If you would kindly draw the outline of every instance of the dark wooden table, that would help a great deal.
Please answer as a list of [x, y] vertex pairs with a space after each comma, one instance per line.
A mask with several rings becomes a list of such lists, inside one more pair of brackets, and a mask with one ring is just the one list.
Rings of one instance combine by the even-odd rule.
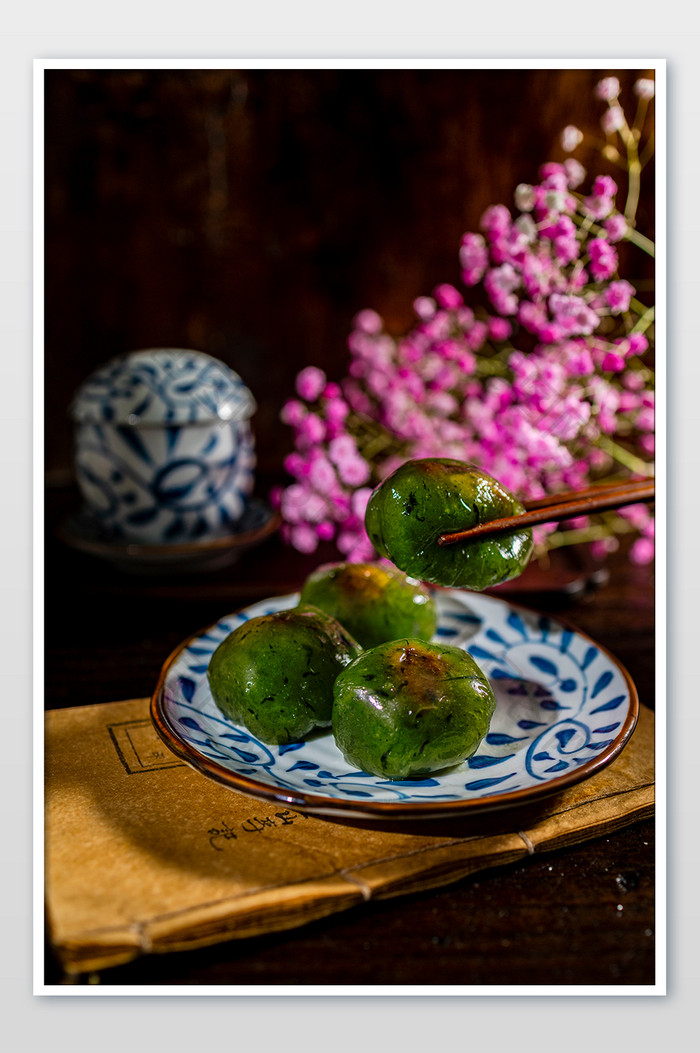
[[[99, 974], [101, 985], [510, 985], [649, 985], [655, 981], [654, 823], [644, 820], [605, 837], [479, 874], [438, 890], [365, 905], [295, 930], [172, 955], [145, 958]], [[187, 634], [242, 606], [268, 596], [295, 591], [319, 561], [338, 558], [331, 546], [305, 557], [284, 546], [277, 535], [221, 571], [154, 578], [127, 574], [104, 562], [68, 548], [55, 535], [56, 526], [79, 501], [71, 486], [47, 490], [47, 534], [45, 560], [45, 707], [60, 708], [150, 695], [163, 660]], [[654, 598], [652, 568], [633, 566], [622, 551], [608, 562], [609, 579], [584, 582], [575, 572], [568, 590], [552, 591], [544, 574], [540, 591], [514, 596], [521, 603], [561, 615], [612, 651], [634, 678], [642, 704], [654, 708]], [[47, 947], [46, 983], [60, 983], [60, 968]]]

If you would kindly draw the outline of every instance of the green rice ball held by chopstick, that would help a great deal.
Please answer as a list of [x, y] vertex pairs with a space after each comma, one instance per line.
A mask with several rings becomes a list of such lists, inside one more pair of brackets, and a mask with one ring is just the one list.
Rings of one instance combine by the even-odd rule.
[[442, 586], [461, 587], [478, 591], [494, 586], [519, 575], [527, 565], [533, 549], [532, 530], [527, 529], [441, 546], [437, 539], [443, 534], [466, 530], [492, 520], [525, 512], [520, 502], [499, 482], [475, 466], [457, 460], [442, 458], [406, 461], [375, 489], [367, 505], [365, 523], [368, 535], [376, 550], [407, 574], [417, 579]]

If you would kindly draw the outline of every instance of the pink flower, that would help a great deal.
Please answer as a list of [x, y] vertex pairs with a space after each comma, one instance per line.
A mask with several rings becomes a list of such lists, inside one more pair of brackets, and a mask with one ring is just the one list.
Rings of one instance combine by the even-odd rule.
[[320, 451], [314, 451], [315, 455], [311, 460], [309, 465], [308, 476], [309, 481], [319, 492], [331, 495], [337, 490], [338, 482], [335, 470], [330, 461], [325, 454]]
[[650, 517], [649, 509], [645, 505], [639, 504], [635, 504], [620, 508], [617, 513], [641, 531], [649, 521]]
[[634, 92], [640, 99], [649, 100], [653, 98], [655, 93], [655, 84], [653, 80], [646, 78], [640, 78], [635, 83], [633, 87]]
[[619, 393], [611, 383], [600, 375], [595, 375], [589, 379], [588, 385], [590, 394], [597, 408], [597, 425], [604, 434], [611, 435], [615, 433], [617, 426], [616, 414], [619, 408]]
[[481, 279], [488, 265], [488, 252], [484, 239], [481, 235], [468, 233], [463, 237], [459, 253], [460, 262], [463, 270], [463, 280], [467, 286], [476, 285]]
[[530, 212], [534, 208], [536, 201], [536, 194], [534, 188], [529, 184], [522, 183], [517, 186], [514, 195], [514, 200], [517, 208], [522, 212]]
[[612, 313], [617, 314], [625, 312], [629, 309], [630, 301], [635, 292], [634, 287], [628, 282], [624, 280], [618, 280], [610, 283], [607, 287], [604, 294], [605, 300]]
[[584, 198], [583, 203], [583, 209], [590, 217], [596, 220], [603, 220], [611, 213], [614, 207], [614, 201], [610, 196], [592, 194]]
[[585, 343], [581, 342], [569, 341], [562, 350], [562, 362], [569, 376], [573, 377], [588, 376], [594, 372], [594, 364], [589, 349]]
[[537, 227], [532, 217], [528, 214], [523, 214], [518, 217], [513, 226], [509, 235], [509, 241], [511, 248], [511, 254], [514, 259], [520, 259], [524, 257], [527, 251], [528, 246], [534, 243], [537, 238]]
[[576, 127], [572, 125], [568, 125], [563, 130], [561, 134], [561, 144], [563, 149], [567, 152], [573, 152], [583, 139], [583, 133]]
[[329, 443], [328, 450], [329, 458], [334, 464], [339, 465], [345, 461], [353, 459], [357, 456], [357, 449], [355, 441], [349, 434], [343, 434], [334, 439]]
[[562, 403], [556, 406], [549, 418], [548, 426], [552, 434], [563, 441], [573, 440], [579, 433], [591, 416], [591, 407], [588, 402], [581, 400], [580, 392], [572, 391], [567, 396]]
[[586, 177], [586, 170], [579, 161], [573, 158], [567, 158], [564, 163], [564, 166], [567, 176], [568, 187], [572, 189], [581, 185]]
[[590, 546], [591, 555], [598, 560], [603, 560], [612, 552], [616, 551], [619, 547], [619, 542], [617, 538], [611, 537], [594, 540]]
[[639, 373], [630, 371], [624, 375], [622, 382], [627, 389], [631, 391], [639, 391], [644, 388], [645, 384], [644, 378]]
[[328, 423], [339, 426], [343, 424], [349, 413], [350, 409], [347, 403], [342, 397], [335, 396], [327, 402], [324, 410], [326, 419]]
[[293, 427], [298, 427], [306, 416], [307, 412], [306, 407], [297, 400], [293, 399], [285, 402], [282, 408], [280, 416], [283, 422]]
[[599, 448], [593, 447], [588, 454], [589, 463], [592, 469], [602, 472], [609, 468], [611, 463], [611, 456]]
[[436, 390], [443, 391], [447, 391], [455, 386], [457, 380], [458, 369], [451, 363], [446, 363], [436, 370], [432, 380], [432, 387]]
[[630, 561], [638, 565], [646, 565], [652, 562], [654, 555], [654, 544], [652, 540], [646, 537], [639, 537], [634, 542], [630, 551]]
[[368, 538], [364, 537], [359, 539], [354, 547], [349, 550], [346, 555], [346, 561], [361, 563], [370, 561], [376, 558], [376, 553], [371, 543]]
[[436, 309], [436, 305], [435, 301], [432, 297], [422, 296], [416, 299], [413, 304], [414, 310], [417, 316], [424, 320], [428, 320], [434, 316]]
[[351, 500], [351, 504], [353, 515], [363, 522], [365, 515], [367, 505], [373, 491], [371, 487], [362, 487], [354, 492]]
[[488, 328], [489, 336], [495, 341], [500, 342], [508, 339], [512, 331], [512, 326], [506, 319], [498, 317], [490, 317], [488, 321]]
[[612, 106], [601, 116], [601, 126], [606, 134], [611, 134], [621, 129], [625, 122], [624, 112], [620, 106]]
[[598, 324], [598, 316], [580, 297], [573, 295], [552, 294], [549, 300], [549, 308], [556, 322], [566, 335], [590, 334], [595, 330]]
[[317, 524], [325, 520], [328, 514], [328, 507], [325, 498], [321, 495], [315, 492], [310, 494], [304, 508], [304, 519], [313, 524]]
[[591, 272], [596, 280], [604, 280], [611, 277], [617, 269], [618, 259], [616, 250], [603, 238], [591, 239], [588, 245]]
[[297, 432], [297, 438], [300, 444], [304, 446], [310, 446], [317, 445], [325, 438], [325, 428], [319, 417], [316, 414], [308, 413], [299, 424]]
[[296, 379], [296, 389], [301, 398], [311, 402], [315, 401], [320, 395], [326, 385], [327, 379], [325, 373], [320, 369], [314, 366], [308, 366], [300, 371]]
[[295, 451], [286, 456], [283, 463], [286, 471], [294, 477], [299, 479], [307, 477], [309, 473], [307, 460], [299, 452]]
[[306, 523], [293, 524], [289, 532], [289, 537], [292, 545], [299, 551], [306, 554], [313, 553], [318, 546], [318, 538], [314, 529]]
[[490, 238], [507, 233], [510, 228], [511, 222], [511, 216], [509, 210], [503, 205], [490, 206], [483, 214], [480, 222], [481, 229], [485, 231]]
[[549, 162], [540, 166], [539, 175], [545, 187], [565, 191], [567, 184], [566, 172], [563, 165], [555, 162]]
[[346, 521], [351, 514], [351, 500], [349, 496], [345, 491], [337, 490], [331, 496], [330, 501], [336, 520], [342, 523]]
[[544, 306], [540, 303], [534, 303], [528, 300], [521, 302], [518, 312], [518, 320], [523, 327], [532, 333], [538, 334], [548, 324], [548, 317]]
[[540, 328], [538, 333], [539, 339], [546, 344], [553, 344], [562, 340], [567, 334], [567, 330], [562, 325], [555, 322], [548, 322]]
[[619, 95], [620, 85], [618, 78], [612, 76], [601, 79], [598, 83], [595, 90], [595, 94], [598, 99], [605, 101], [610, 101], [614, 99]]
[[462, 329], [467, 330], [474, 324], [475, 318], [474, 313], [471, 308], [462, 305], [457, 312], [457, 322]]
[[597, 196], [614, 197], [618, 189], [617, 185], [611, 177], [606, 175], [599, 175], [594, 181], [592, 189], [593, 194]]
[[610, 242], [617, 242], [621, 240], [627, 232], [628, 226], [625, 218], [620, 214], [616, 213], [609, 216], [605, 221], [603, 225]]
[[465, 336], [469, 349], [476, 352], [481, 349], [488, 336], [488, 327], [486, 323], [477, 320]]
[[338, 534], [337, 547], [344, 555], [347, 562], [365, 562], [373, 559], [377, 556], [362, 526], [344, 529]]
[[431, 391], [428, 395], [426, 400], [429, 410], [442, 416], [447, 417], [454, 413], [457, 407], [457, 403], [455, 398], [447, 392], [441, 391]]
[[[465, 233], [458, 250], [462, 280], [466, 286], [480, 286], [467, 307], [457, 286], [444, 282], [413, 302], [417, 320], [407, 334], [395, 339], [385, 331], [381, 316], [372, 310], [358, 312], [348, 339], [350, 362], [341, 384], [330, 383], [316, 366], [307, 367], [297, 376], [297, 395], [284, 404], [280, 418], [293, 428], [295, 449], [283, 461], [294, 482], [269, 497], [283, 515], [282, 537], [309, 553], [320, 541], [331, 542], [350, 560], [377, 558], [364, 529], [364, 514], [371, 491], [370, 479], [382, 479], [408, 458], [446, 456], [477, 463], [524, 499], [585, 485], [620, 468], [611, 455], [596, 446], [604, 435], [622, 435], [640, 458], [654, 457], [654, 400], [635, 356], [647, 350], [647, 337], [616, 317], [630, 310], [633, 324], [642, 312], [630, 283], [619, 278], [616, 244], [628, 234], [625, 218], [616, 211], [617, 184], [608, 176], [594, 177], [588, 196], [574, 196], [570, 189], [583, 183], [586, 171], [570, 156], [565, 162], [542, 165], [538, 185], [520, 184], [515, 191], [516, 217], [503, 205], [491, 206], [482, 216], [480, 233]], [[607, 77], [599, 89], [609, 105], [607, 119], [613, 127], [619, 83]], [[653, 521], [647, 511], [632, 524], [642, 541], [652, 545]], [[567, 125], [561, 142], [572, 150], [580, 143], [580, 130]], [[558, 524], [537, 527], [537, 543], [545, 545]], [[614, 537], [597, 542], [600, 555], [618, 545]], [[638, 544], [634, 558], [643, 562], [651, 551]], [[586, 218], [601, 225], [594, 235]], [[374, 441], [380, 453], [369, 453]]]
[[[628, 339], [630, 354], [639, 355], [643, 354], [648, 349], [648, 341], [645, 335], [640, 332], [635, 333], [631, 333]], [[636, 373], [634, 376], [638, 376]]]
[[355, 412], [365, 415], [370, 415], [372, 411], [372, 402], [357, 382], [350, 380], [346, 380], [343, 387], [344, 392], [349, 405]]
[[291, 484], [282, 494], [280, 505], [282, 513], [289, 522], [296, 523], [304, 518], [309, 497], [312, 492], [305, 487], [298, 484]]
[[639, 398], [636, 393], [623, 390], [620, 394], [620, 401], [619, 406], [620, 412], [629, 412], [639, 408]]
[[515, 314], [517, 308], [517, 297], [513, 296], [513, 291], [521, 283], [517, 273], [511, 264], [507, 263], [499, 267], [491, 269], [484, 278], [484, 286], [498, 312], [505, 315]]
[[359, 312], [355, 317], [353, 321], [354, 327], [362, 332], [370, 335], [374, 335], [380, 333], [383, 327], [383, 322], [381, 316], [376, 312], [370, 309], [366, 309]]
[[643, 407], [639, 412], [636, 417], [635, 423], [637, 428], [643, 431], [653, 431], [655, 426], [655, 412], [653, 408], [649, 407]]
[[353, 458], [349, 458], [341, 462], [338, 467], [338, 473], [343, 483], [351, 487], [362, 486], [369, 480], [370, 474], [370, 469], [368, 463], [360, 456], [358, 455]]
[[448, 310], [457, 308], [461, 306], [463, 302], [463, 297], [453, 286], [447, 283], [443, 283], [434, 289], [434, 295], [435, 299], [440, 306]]
[[579, 256], [580, 247], [576, 236], [557, 236], [554, 240], [555, 255], [559, 263], [565, 265], [574, 261]]
[[330, 541], [334, 538], [336, 531], [335, 524], [329, 521], [323, 521], [316, 525], [315, 529], [317, 537], [322, 541]]
[[367, 384], [370, 393], [381, 398], [390, 389], [391, 379], [389, 374], [380, 369], [372, 369], [367, 372], [366, 378]]
[[603, 371], [614, 372], [619, 372], [623, 370], [625, 366], [625, 359], [623, 355], [613, 352], [606, 352], [603, 357], [601, 363], [601, 367]]

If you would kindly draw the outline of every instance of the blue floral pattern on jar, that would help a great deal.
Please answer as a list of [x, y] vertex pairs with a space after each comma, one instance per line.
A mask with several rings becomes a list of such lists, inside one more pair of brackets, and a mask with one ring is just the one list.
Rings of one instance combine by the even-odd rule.
[[88, 510], [107, 536], [145, 544], [178, 544], [226, 535], [241, 517], [254, 486], [255, 440], [249, 420], [256, 403], [239, 376], [223, 364], [199, 352], [158, 349], [126, 355], [103, 366], [84, 383], [74, 400], [76, 477]]

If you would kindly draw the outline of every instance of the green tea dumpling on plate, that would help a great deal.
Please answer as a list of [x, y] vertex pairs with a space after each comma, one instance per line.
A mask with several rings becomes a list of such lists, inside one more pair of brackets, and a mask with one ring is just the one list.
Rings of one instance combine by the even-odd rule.
[[367, 505], [365, 523], [368, 535], [377, 552], [388, 559], [407, 574], [425, 582], [480, 591], [518, 576], [527, 566], [533, 547], [531, 528], [492, 537], [439, 546], [439, 535], [467, 529], [495, 519], [525, 512], [522, 504], [496, 480], [475, 466], [451, 458], [407, 460], [374, 490]]
[[396, 567], [370, 563], [352, 563], [340, 562], [319, 566], [307, 579], [301, 591], [300, 602], [314, 605], [337, 619], [364, 648], [370, 648], [384, 642], [402, 637], [414, 637], [429, 640], [435, 631], [437, 624], [437, 612], [434, 599], [426, 586], [409, 577]]
[[421, 777], [460, 762], [473, 754], [488, 731], [496, 705], [496, 700], [488, 679], [473, 658], [462, 648], [410, 639], [389, 642], [364, 652], [341, 672], [335, 682], [333, 712], [333, 733], [337, 745], [349, 763], [364, 771], [391, 780]]
[[338, 622], [322, 611], [311, 607], [298, 607], [250, 619], [239, 626], [221, 642], [211, 657], [207, 675], [212, 696], [218, 708], [233, 723], [245, 726], [255, 737], [268, 744], [284, 744], [302, 740], [317, 727], [328, 727], [331, 723], [334, 682], [338, 673], [363, 650]]

